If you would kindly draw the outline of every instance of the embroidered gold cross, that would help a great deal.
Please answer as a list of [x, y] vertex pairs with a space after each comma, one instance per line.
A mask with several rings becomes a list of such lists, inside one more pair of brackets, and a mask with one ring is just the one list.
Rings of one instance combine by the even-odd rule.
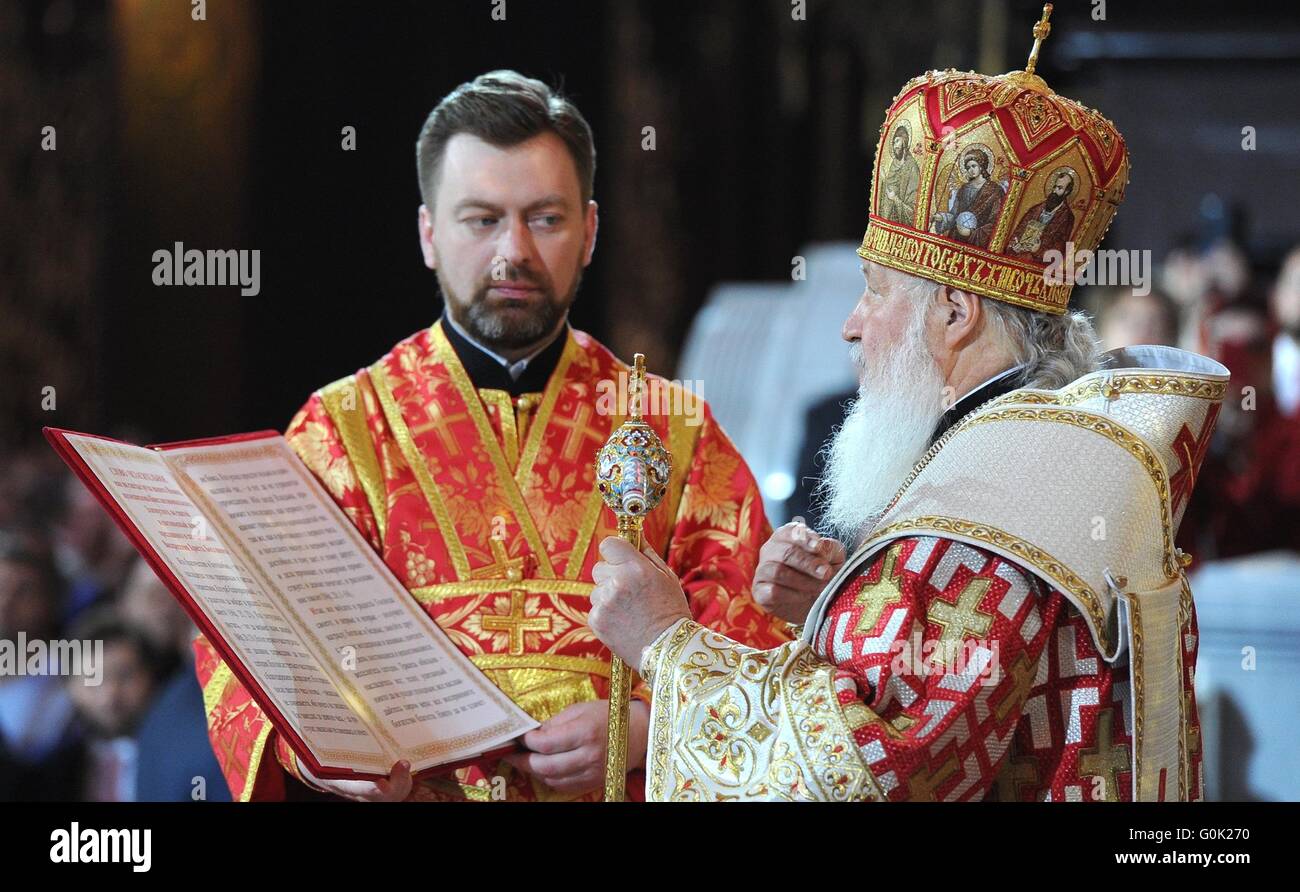
[[1116, 777], [1117, 771], [1131, 769], [1128, 747], [1121, 745], [1112, 748], [1113, 710], [1108, 708], [1099, 712], [1096, 727], [1097, 747], [1081, 751], [1078, 761], [1080, 776], [1101, 776], [1106, 780], [1105, 798], [1112, 800], [1118, 799], [1119, 786]]
[[489, 541], [495, 563], [471, 571], [471, 579], [500, 578], [505, 578], [512, 582], [518, 582], [522, 580], [528, 563], [528, 555], [512, 558], [507, 554], [504, 542], [497, 538], [493, 537]]
[[1172, 450], [1179, 460], [1181, 466], [1169, 479], [1171, 511], [1176, 514], [1184, 500], [1190, 497], [1200, 468], [1207, 452], [1211, 437], [1221, 406], [1216, 404], [1209, 411], [1199, 435], [1194, 437], [1187, 424], [1183, 424], [1172, 446]]
[[453, 455], [459, 454], [459, 445], [449, 430], [450, 425], [467, 419], [468, 415], [461, 413], [453, 415], [446, 415], [440, 403], [432, 402], [425, 406], [425, 414], [429, 419], [426, 423], [410, 428], [411, 434], [415, 436], [420, 436], [431, 430], [435, 432], [446, 450]]
[[976, 577], [969, 580], [960, 593], [954, 605], [938, 599], [929, 604], [928, 619], [941, 627], [943, 631], [936, 648], [936, 653], [951, 670], [956, 660], [956, 647], [967, 637], [983, 636], [989, 631], [993, 618], [992, 614], [980, 610], [978, 606], [990, 588], [991, 580], [981, 577]]
[[950, 756], [935, 772], [920, 769], [908, 779], [908, 786], [910, 793], [909, 801], [935, 801], [935, 791], [949, 779], [958, 769], [957, 761], [955, 756]]
[[[1200, 754], [1201, 748], [1200, 729], [1187, 720], [1187, 750], [1189, 758], [1196, 755]], [[1187, 692], [1184, 696], [1184, 711], [1186, 716], [1190, 716], [1193, 706], [1193, 696], [1191, 692]]]
[[1039, 779], [1036, 760], [1028, 756], [1009, 756], [996, 779], [996, 785], [999, 801], [1004, 802], [1019, 801], [1019, 788], [1026, 784], [1037, 784]]
[[864, 584], [855, 600], [855, 606], [862, 606], [862, 611], [852, 633], [857, 634], [869, 633], [875, 629], [885, 608], [902, 603], [903, 597], [899, 578], [901, 574], [896, 566], [901, 546], [892, 546], [886, 553], [880, 579], [875, 583]]
[[554, 419], [554, 423], [569, 430], [562, 449], [562, 457], [568, 461], [574, 461], [577, 456], [577, 451], [583, 438], [591, 439], [599, 445], [603, 443], [604, 439], [598, 431], [591, 429], [586, 426], [592, 415], [593, 409], [585, 403], [579, 405], [576, 419], [560, 417]]
[[484, 615], [481, 620], [482, 628], [486, 631], [505, 631], [509, 633], [510, 641], [510, 653], [515, 656], [524, 654], [524, 633], [528, 631], [549, 632], [551, 628], [551, 620], [547, 617], [526, 617], [524, 613], [525, 591], [514, 589], [511, 593], [511, 609], [509, 614], [501, 615]]
[[[236, 767], [238, 739], [234, 734], [229, 733], [220, 739], [218, 746], [217, 756], [219, 764], [229, 773], [229, 769]], [[253, 766], [249, 765], [247, 769], [251, 770]]]
[[1012, 685], [1006, 692], [996, 708], [995, 713], [999, 722], [1003, 722], [1017, 703], [1022, 701], [1032, 686], [1036, 667], [1030, 663], [1022, 651], [1017, 657], [1010, 671]]

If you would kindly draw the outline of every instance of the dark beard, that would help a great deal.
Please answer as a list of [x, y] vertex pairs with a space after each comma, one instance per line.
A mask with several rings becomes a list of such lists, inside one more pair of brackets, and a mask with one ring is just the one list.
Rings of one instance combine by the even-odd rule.
[[453, 319], [479, 344], [495, 351], [511, 351], [523, 349], [538, 343], [556, 330], [571, 306], [581, 282], [583, 270], [580, 266], [571, 289], [563, 300], [558, 300], [551, 285], [513, 271], [508, 280], [514, 282], [523, 281], [541, 288], [544, 299], [523, 319], [514, 318], [488, 304], [488, 290], [500, 283], [490, 280], [480, 283], [475, 289], [472, 300], [467, 305], [452, 292], [439, 272], [438, 281], [443, 293], [445, 307]]
[[1050, 211], [1062, 204], [1066, 197], [1053, 192], [1048, 195], [1046, 199], [1046, 209]]
[[906, 147], [898, 147], [893, 150], [893, 157], [897, 160], [901, 160], [907, 153]]

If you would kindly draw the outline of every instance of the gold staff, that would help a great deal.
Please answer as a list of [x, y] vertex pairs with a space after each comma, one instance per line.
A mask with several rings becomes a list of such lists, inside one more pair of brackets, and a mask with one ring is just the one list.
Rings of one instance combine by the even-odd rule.
[[[598, 454], [595, 471], [598, 488], [605, 502], [618, 517], [618, 535], [640, 552], [644, 517], [659, 504], [666, 492], [671, 471], [671, 456], [656, 433], [641, 417], [646, 387], [644, 354], [636, 353], [628, 388], [629, 418], [615, 430]], [[608, 736], [604, 799], [608, 802], [625, 801], [625, 792], [631, 670], [617, 655], [611, 655]]]

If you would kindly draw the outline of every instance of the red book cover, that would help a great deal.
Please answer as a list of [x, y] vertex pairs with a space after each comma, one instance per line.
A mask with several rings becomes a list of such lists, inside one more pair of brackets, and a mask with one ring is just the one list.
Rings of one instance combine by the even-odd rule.
[[[116, 444], [132, 446], [116, 439], [46, 426], [43, 430], [46, 439], [78, 478], [98, 500], [228, 665], [234, 675], [247, 689], [295, 753], [316, 777], [324, 779], [374, 780], [387, 776], [321, 765], [308, 746], [222, 635], [213, 625], [183, 582], [178, 578], [67, 438], [68, 434]], [[146, 448], [161, 452], [182, 448], [257, 441], [282, 437], [277, 430], [253, 432], [151, 445]], [[480, 756], [440, 765], [417, 773], [416, 777], [444, 774], [485, 757], [493, 757], [519, 749], [516, 745], [495, 749]]]

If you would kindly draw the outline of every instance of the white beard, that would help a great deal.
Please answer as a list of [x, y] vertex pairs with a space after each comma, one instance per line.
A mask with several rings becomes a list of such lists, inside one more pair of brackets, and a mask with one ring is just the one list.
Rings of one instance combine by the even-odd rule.
[[[917, 300], [917, 310], [904, 337], [883, 356], [876, 357], [867, 368], [856, 399], [850, 404], [845, 420], [822, 452], [827, 462], [817, 494], [823, 505], [821, 516], [828, 533], [855, 547], [875, 524], [912, 469], [928, 449], [933, 432], [945, 410], [945, 381], [924, 341], [925, 302]], [[859, 343], [850, 348], [853, 360], [861, 370], [865, 361]]]

